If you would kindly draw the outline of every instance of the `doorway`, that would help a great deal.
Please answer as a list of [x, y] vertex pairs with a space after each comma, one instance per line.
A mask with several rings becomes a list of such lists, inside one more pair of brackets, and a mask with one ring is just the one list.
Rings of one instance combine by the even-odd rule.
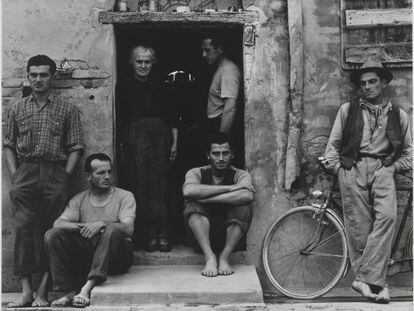
[[[204, 146], [200, 140], [197, 130], [193, 130], [193, 125], [202, 123], [205, 117], [208, 91], [213, 73], [215, 69], [207, 65], [201, 56], [201, 41], [204, 35], [208, 34], [217, 35], [225, 39], [226, 44], [225, 48], [227, 56], [243, 71], [243, 26], [235, 24], [217, 25], [196, 25], [147, 23], [138, 25], [120, 24], [115, 26], [117, 75], [118, 82], [124, 76], [133, 75], [129, 62], [130, 52], [133, 47], [141, 44], [153, 47], [157, 55], [157, 62], [154, 68], [164, 77], [167, 84], [171, 82], [171, 73], [183, 72], [177, 76], [183, 79], [181, 84], [172, 84], [178, 103], [177, 107], [180, 121], [179, 125], [177, 158], [171, 166], [171, 185], [170, 213], [172, 221], [170, 227], [172, 244], [183, 244], [185, 239], [183, 217], [182, 218], [183, 199], [181, 193], [181, 189], [185, 174], [188, 169], [205, 164]], [[121, 143], [126, 116], [122, 115], [119, 108], [122, 103], [115, 99], [116, 131], [116, 144], [117, 148], [116, 157], [119, 169], [118, 174], [118, 185], [125, 188], [132, 187], [125, 183], [122, 171], [123, 152]], [[241, 84], [237, 110], [238, 133], [241, 144], [237, 156], [237, 166], [244, 169], [244, 128], [243, 124], [244, 104], [244, 88]]]

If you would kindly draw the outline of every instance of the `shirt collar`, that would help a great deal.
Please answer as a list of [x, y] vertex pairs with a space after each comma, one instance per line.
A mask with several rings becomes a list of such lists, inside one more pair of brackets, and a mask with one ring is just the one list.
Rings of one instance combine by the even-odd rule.
[[[53, 103], [55, 101], [56, 95], [52, 90], [48, 97], [44, 106], [45, 106], [50, 103]], [[29, 95], [28, 100], [29, 101], [37, 104], [36, 98], [34, 97], [33, 92]]]

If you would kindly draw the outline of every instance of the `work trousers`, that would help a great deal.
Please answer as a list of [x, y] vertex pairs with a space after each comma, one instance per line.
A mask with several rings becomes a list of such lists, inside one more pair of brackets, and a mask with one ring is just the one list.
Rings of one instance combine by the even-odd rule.
[[133, 249], [131, 241], [121, 230], [113, 226], [109, 225], [102, 232], [90, 239], [82, 237], [78, 230], [58, 228], [53, 228], [47, 231], [45, 237], [45, 244], [50, 263], [50, 269], [54, 287], [54, 290], [68, 292], [77, 289], [89, 279], [95, 279], [98, 284], [106, 280], [108, 274], [119, 274], [124, 273], [129, 269], [133, 262]]
[[341, 167], [338, 173], [338, 179], [342, 200], [345, 227], [348, 241], [350, 261], [357, 280], [381, 287], [385, 286], [386, 275], [391, 251], [391, 246], [396, 224], [397, 213], [396, 190], [393, 167], [384, 167], [379, 159], [363, 157], [349, 171]]
[[16, 276], [26, 276], [38, 271], [48, 271], [48, 265], [44, 250], [43, 236], [46, 230], [52, 227], [55, 220], [62, 212], [68, 199], [68, 188], [69, 174], [65, 171], [63, 162], [52, 162], [39, 160], [34, 162], [22, 162], [11, 179], [11, 184], [10, 197], [14, 208], [13, 212], [14, 218], [17, 224], [15, 236], [14, 261], [14, 271]]

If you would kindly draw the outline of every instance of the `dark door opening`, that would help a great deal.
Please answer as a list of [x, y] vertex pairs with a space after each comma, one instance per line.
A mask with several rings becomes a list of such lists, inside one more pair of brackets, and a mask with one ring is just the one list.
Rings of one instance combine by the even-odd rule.
[[[182, 244], [184, 237], [184, 226], [182, 214], [183, 203], [181, 188], [186, 171], [193, 167], [204, 165], [206, 160], [203, 150], [204, 146], [200, 140], [197, 129], [194, 125], [199, 124], [206, 116], [206, 109], [208, 89], [215, 69], [208, 66], [202, 58], [201, 47], [201, 40], [205, 34], [217, 34], [226, 40], [226, 53], [232, 61], [236, 63], [242, 73], [243, 71], [243, 29], [241, 25], [210, 26], [200, 25], [163, 25], [155, 23], [150, 24], [130, 25], [117, 25], [115, 29], [117, 57], [117, 80], [120, 81], [124, 76], [133, 75], [129, 62], [131, 48], [141, 44], [151, 46], [157, 53], [157, 63], [154, 68], [168, 81], [168, 74], [179, 71], [186, 73], [184, 83], [176, 84], [174, 90], [177, 101], [177, 107], [180, 118], [180, 125], [178, 135], [178, 151], [177, 158], [171, 165], [171, 188], [170, 213], [172, 221], [170, 230], [172, 242], [176, 244]], [[120, 144], [124, 130], [126, 116], [122, 115], [120, 107], [123, 104], [115, 99], [116, 123], [116, 137], [118, 172], [118, 185], [127, 188], [132, 186], [126, 184], [122, 170], [123, 164], [123, 150]], [[243, 125], [244, 103], [243, 85], [241, 85], [237, 109], [238, 113], [240, 141], [242, 145], [239, 148], [237, 166], [244, 168], [244, 129]], [[189, 80], [187, 74], [192, 75]]]

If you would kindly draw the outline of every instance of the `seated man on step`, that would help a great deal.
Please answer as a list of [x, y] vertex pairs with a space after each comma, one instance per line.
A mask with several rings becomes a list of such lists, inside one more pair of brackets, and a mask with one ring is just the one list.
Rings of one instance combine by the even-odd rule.
[[[133, 248], [131, 239], [134, 229], [134, 225], [136, 205], [133, 193], [111, 186], [112, 172], [112, 166], [111, 159], [105, 154], [99, 153], [90, 155], [85, 162], [86, 177], [90, 184], [90, 188], [78, 194], [71, 200], [63, 213], [55, 222], [53, 228], [47, 231], [45, 237], [46, 248], [50, 264], [51, 274], [55, 290], [66, 292], [64, 296], [52, 302], [51, 306], [58, 307], [72, 305], [82, 307], [89, 305], [91, 291], [94, 286], [106, 280], [108, 273], [113, 274], [125, 273], [133, 263]], [[79, 286], [82, 286], [78, 295], [75, 295]], [[82, 278], [77, 282], [76, 277]]]
[[[233, 270], [229, 263], [229, 257], [231, 253], [238, 245], [248, 230], [251, 220], [251, 208], [250, 204], [254, 198], [254, 190], [249, 173], [230, 165], [233, 155], [228, 136], [220, 132], [211, 136], [209, 141], [207, 155], [210, 165], [194, 168], [187, 172], [183, 188], [183, 194], [186, 201], [184, 211], [190, 242], [197, 252], [201, 249], [204, 255], [206, 263], [205, 268], [201, 271], [202, 275], [210, 277], [233, 274]], [[217, 260], [214, 252], [220, 252]]]

